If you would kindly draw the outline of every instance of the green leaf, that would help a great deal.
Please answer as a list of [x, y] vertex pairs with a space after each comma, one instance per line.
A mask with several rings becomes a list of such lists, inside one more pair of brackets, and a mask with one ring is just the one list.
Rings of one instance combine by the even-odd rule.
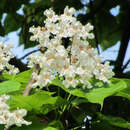
[[15, 76], [15, 74], [8, 74], [7, 70], [6, 72], [5, 70], [2, 74], [3, 81], [4, 80], [14, 80]]
[[96, 14], [97, 20], [96, 18], [96, 23], [95, 27], [97, 31], [98, 42], [100, 43], [102, 49], [104, 50], [114, 45], [119, 41], [121, 40], [122, 31], [120, 27], [120, 25], [116, 18], [117, 17], [112, 16], [109, 12], [102, 10], [100, 11], [98, 11], [100, 12]]
[[28, 83], [30, 79], [31, 75], [33, 71], [33, 69], [29, 69], [29, 70], [22, 72], [16, 75], [14, 80], [15, 80], [22, 83]]
[[[32, 123], [32, 124], [28, 126], [22, 125], [22, 127], [15, 127], [10, 129], [13, 130], [64, 130], [62, 123], [58, 120], [55, 120], [51, 122], [47, 122], [45, 118], [43, 117], [45, 116], [41, 117], [37, 118], [39, 117], [35, 115], [30, 115], [28, 116], [27, 116], [25, 120], [33, 122]], [[44, 120], [46, 121], [43, 121]]]
[[31, 125], [25, 126], [27, 125], [23, 125], [20, 127], [15, 127], [10, 129], [13, 130], [43, 130], [45, 128], [45, 124], [42, 123], [40, 119], [41, 118], [39, 118], [35, 115], [30, 116], [26, 117], [27, 122], [28, 121], [31, 121], [33, 123]]
[[55, 120], [53, 121], [49, 123], [48, 123], [47, 127], [48, 125], [47, 129], [49, 130], [48, 127], [51, 127], [56, 129], [57, 130], [63, 130], [64, 129], [63, 125], [60, 120]]
[[18, 91], [20, 88], [21, 84], [19, 82], [15, 81], [11, 80], [13, 81], [10, 80], [9, 81], [5, 81], [1, 83], [0, 84], [0, 96], [2, 94], [6, 94], [12, 92]]
[[112, 125], [119, 127], [124, 128], [130, 129], [130, 123], [126, 121], [122, 118], [118, 117], [106, 116], [100, 113], [98, 113], [98, 117], [102, 120], [104, 120], [111, 124]]
[[44, 130], [57, 130], [59, 129], [49, 126], [43, 129]]
[[57, 79], [55, 80], [54, 81], [53, 79], [52, 84], [62, 88], [63, 89], [67, 92], [75, 96], [86, 98], [87, 98], [89, 102], [93, 103], [97, 103], [101, 104], [102, 107], [103, 103], [103, 102], [106, 97], [113, 95], [118, 92], [126, 88], [126, 83], [122, 80], [119, 82], [115, 84], [112, 84], [112, 83], [108, 85], [110, 86], [106, 87], [105, 86], [101, 88], [94, 88], [88, 91], [86, 91], [82, 89], [77, 88], [73, 89], [69, 89], [65, 88], [61, 81]]
[[12, 0], [1, 0], [0, 8], [5, 12], [3, 13], [16, 13], [17, 10], [20, 9], [23, 4], [26, 4], [30, 1], [28, 0], [14, 0], [16, 1]]
[[114, 95], [116, 96], [120, 96], [126, 98], [130, 100], [130, 79], [123, 79], [125, 78], [121, 79], [117, 79], [115, 78], [113, 79], [118, 81], [122, 80], [126, 83], [127, 87], [121, 91], [119, 91], [119, 92]]
[[10, 32], [15, 31], [20, 28], [23, 21], [23, 16], [20, 15], [15, 13], [16, 14], [8, 14], [6, 18], [5, 19], [4, 24], [5, 34], [8, 34]]
[[64, 99], [60, 98], [62, 97], [56, 96], [58, 97], [53, 97], [49, 95], [43, 91], [42, 93], [42, 91], [38, 92], [40, 91], [36, 92], [35, 94], [28, 96], [25, 97], [20, 95], [16, 96], [18, 95], [13, 96], [13, 94], [10, 99], [9, 103], [11, 107], [11, 109], [22, 108], [23, 108], [29, 111], [33, 111], [37, 113], [41, 113], [45, 114], [54, 109], [55, 109], [60, 106], [64, 103]]
[[72, 117], [73, 117], [78, 124], [82, 124], [85, 117], [86, 117], [86, 113], [80, 110], [80, 108], [78, 109], [73, 107], [71, 110]]
[[0, 130], [4, 130], [4, 125], [1, 125], [0, 123]]
[[76, 106], [82, 103], [87, 103], [89, 101], [87, 99], [81, 98], [77, 98], [73, 100], [72, 101], [71, 103], [75, 106]]
[[127, 130], [122, 128], [121, 128], [110, 125], [108, 122], [104, 121], [98, 121], [100, 120], [93, 122], [92, 121], [91, 129], [94, 130]]

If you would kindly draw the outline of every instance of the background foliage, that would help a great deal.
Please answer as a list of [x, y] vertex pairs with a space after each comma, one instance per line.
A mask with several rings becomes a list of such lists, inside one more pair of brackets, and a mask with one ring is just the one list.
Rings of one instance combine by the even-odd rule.
[[[86, 6], [87, 8], [86, 14], [79, 14], [77, 18], [84, 24], [91, 22], [94, 26], [95, 40], [89, 43], [98, 48], [99, 44], [103, 50], [104, 50], [114, 45], [119, 41], [121, 42], [117, 58], [115, 61], [109, 61], [114, 66], [115, 78], [112, 79], [112, 83], [116, 84], [112, 89], [111, 87], [107, 89], [101, 88], [93, 90], [89, 93], [85, 94], [85, 93], [79, 91], [62, 90], [64, 95], [64, 93], [66, 91], [74, 96], [81, 95], [76, 99], [72, 101], [72, 106], [79, 106], [77, 107], [72, 107], [71, 111], [65, 111], [69, 113], [69, 115], [67, 118], [64, 113], [62, 121], [65, 117], [67, 120], [71, 120], [70, 128], [74, 127], [82, 122], [85, 116], [88, 115], [92, 117], [91, 119], [87, 118], [85, 122], [81, 125], [86, 126], [87, 130], [125, 130], [130, 129], [130, 124], [127, 122], [130, 121], [130, 110], [129, 112], [130, 104], [130, 72], [122, 73], [130, 61], [130, 58], [127, 62], [123, 67], [123, 63], [126, 52], [128, 46], [130, 33], [130, 0], [91, 0], [85, 5], [79, 0], [35, 0], [34, 2], [30, 2], [30, 0], [1, 0], [0, 5], [0, 19], [2, 19], [4, 13], [7, 13], [7, 16], [4, 21], [3, 25], [0, 21], [0, 35], [5, 36], [9, 33], [17, 30], [20, 28], [21, 30], [19, 34], [19, 45], [24, 44], [25, 48], [28, 48], [36, 45], [36, 43], [29, 41], [30, 35], [31, 35], [28, 31], [32, 25], [37, 26], [44, 26], [43, 22], [45, 18], [43, 15], [43, 11], [51, 7], [59, 14], [62, 13], [65, 6], [73, 7], [79, 10]], [[51, 92], [43, 96], [44, 91], [39, 91], [30, 97], [25, 98], [21, 97], [13, 98], [10, 103], [16, 103], [12, 106], [25, 108], [29, 111], [34, 111], [37, 113], [41, 113], [46, 114], [58, 108], [65, 101], [64, 96], [62, 98], [58, 96], [54, 98], [51, 97]], [[16, 91], [20, 89], [22, 90], [21, 86], [25, 86], [30, 77], [31, 69], [18, 75], [14, 77], [3, 75], [3, 79], [7, 79], [11, 80], [0, 83], [0, 93], [11, 92]], [[36, 130], [38, 125], [40, 130], [49, 130], [64, 129], [60, 121], [54, 121], [50, 123], [47, 127], [41, 125], [39, 117], [32, 126], [27, 129], [30, 130]], [[21, 71], [28, 70], [27, 66], [23, 64], [20, 60], [14, 58], [9, 62], [18, 67]], [[35, 106], [35, 100], [38, 94], [43, 98], [48, 99], [47, 102], [39, 101], [39, 110]], [[109, 10], [117, 6], [120, 6], [119, 14], [117, 16], [113, 16]], [[58, 86], [63, 89], [59, 81], [54, 81], [53, 86]], [[23, 15], [18, 14], [17, 10], [21, 8], [23, 5]], [[44, 111], [40, 109], [41, 106], [45, 108], [47, 104], [49, 106], [47, 110], [45, 109]], [[30, 106], [30, 102], [33, 98], [34, 102]], [[13, 88], [9, 89], [10, 84], [12, 84]], [[1, 87], [4, 83], [5, 88]], [[32, 113], [31, 118], [34, 119]], [[88, 101], [84, 100], [86, 97]], [[27, 77], [23, 77], [24, 74]], [[54, 106], [58, 106], [55, 109]], [[121, 78], [123, 79], [116, 79]]]

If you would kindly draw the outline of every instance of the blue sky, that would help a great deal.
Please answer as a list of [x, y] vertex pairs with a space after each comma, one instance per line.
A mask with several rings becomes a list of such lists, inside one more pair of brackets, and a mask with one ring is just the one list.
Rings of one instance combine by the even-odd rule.
[[[33, 51], [31, 50], [35, 50], [38, 48], [36, 47], [31, 48], [27, 49], [24, 49], [24, 45], [18, 46], [19, 40], [18, 33], [20, 30], [20, 29], [14, 32], [9, 33], [8, 35], [4, 37], [0, 37], [0, 41], [4, 41], [7, 44], [11, 43], [14, 44], [14, 49], [12, 49], [12, 53], [16, 56], [18, 57], [16, 58], [20, 58], [29, 52]], [[100, 49], [101, 54], [103, 58], [103, 62], [105, 60], [115, 60], [118, 54], [118, 53], [120, 42], [117, 42], [117, 44], [113, 46], [112, 47], [107, 49], [108, 50], [103, 51]], [[115, 16], [118, 15], [120, 7], [118, 6], [110, 10], [110, 13]], [[127, 52], [125, 57], [124, 64], [126, 63], [129, 58], [130, 60], [130, 41], [127, 49]], [[23, 9], [23, 5], [20, 10], [19, 10], [16, 12], [22, 15], [23, 14], [22, 7]], [[126, 67], [128, 68], [124, 71], [128, 71], [129, 70], [130, 72], [130, 64]], [[4, 14], [2, 22], [3, 22], [6, 16], [6, 14]], [[26, 60], [23, 60], [23, 62], [26, 62]]]

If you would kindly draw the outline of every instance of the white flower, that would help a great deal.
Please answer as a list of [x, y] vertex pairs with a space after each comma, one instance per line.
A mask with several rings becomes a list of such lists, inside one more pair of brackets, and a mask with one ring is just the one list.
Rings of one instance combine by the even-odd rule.
[[44, 87], [49, 83], [51, 83], [52, 80], [55, 79], [55, 75], [52, 75], [50, 71], [43, 71], [45, 70], [41, 71], [39, 76], [38, 77], [37, 83], [36, 81], [32, 86], [33, 87], [37, 87], [39, 85], [41, 88]]
[[75, 9], [71, 7], [70, 9], [67, 5], [66, 8], [64, 10], [64, 14], [68, 16], [72, 16], [76, 11]]
[[44, 10], [44, 15], [45, 15], [49, 18], [47, 20], [49, 21], [45, 22], [46, 23], [50, 21], [50, 22], [54, 22], [54, 23], [59, 19], [58, 15], [55, 15], [55, 13], [51, 8], [49, 9], [45, 11]]
[[8, 73], [11, 74], [15, 74], [19, 72], [18, 68], [16, 68], [12, 65], [11, 65], [8, 63], [10, 59], [14, 57], [10, 51], [10, 49], [14, 46], [11, 44], [6, 46], [6, 44], [5, 46], [3, 42], [0, 42], [0, 71], [5, 70], [3, 69], [8, 69], [9, 70]]
[[24, 109], [19, 109], [12, 111], [9, 110], [10, 107], [6, 104], [6, 101], [9, 100], [10, 97], [9, 96], [4, 94], [5, 95], [1, 95], [0, 98], [0, 124], [4, 124], [6, 128], [7, 128], [13, 125], [21, 126], [22, 124], [29, 125], [32, 123], [30, 122], [28, 122], [22, 118], [27, 115], [27, 111]]
[[69, 65], [67, 69], [63, 69], [65, 70], [62, 72], [63, 75], [71, 77], [75, 77], [75, 74], [76, 70], [75, 66]]
[[35, 66], [33, 65], [39, 64], [40, 66], [40, 68], [42, 68], [46, 62], [47, 58], [42, 54], [41, 53], [39, 54], [33, 54], [35, 53], [31, 54], [28, 58], [29, 60], [28, 67], [32, 67], [31, 68]]
[[109, 82], [108, 78], [109, 80], [114, 74], [112, 71], [112, 70], [109, 65], [109, 62], [105, 62], [104, 66], [103, 64], [97, 64], [97, 66], [94, 71], [94, 73], [97, 79], [101, 80], [105, 82], [109, 83]]
[[85, 25], [85, 27], [88, 32], [94, 29], [94, 27], [89, 23]]
[[79, 82], [77, 82], [79, 81], [73, 78], [75, 77], [67, 76], [66, 75], [64, 82], [63, 80], [63, 85], [67, 88], [71, 87], [75, 88]]
[[[36, 27], [38, 28], [33, 27], [29, 30], [35, 35], [31, 36], [31, 40], [35, 40], [39, 41], [39, 47], [45, 47], [48, 49], [42, 54], [43, 53], [32, 55], [30, 56], [29, 67], [33, 67], [35, 63], [36, 64], [40, 64], [41, 72], [37, 75], [35, 75], [36, 82], [34, 83], [32, 87], [35, 87], [40, 86], [41, 88], [45, 86], [49, 83], [54, 79], [56, 75], [62, 76], [64, 77], [63, 84], [67, 87], [71, 87], [75, 88], [78, 84], [79, 81], [83, 84], [83, 88], [89, 88], [93, 87], [89, 81], [91, 78], [95, 78], [103, 81], [104, 82], [109, 82], [109, 78], [111, 78], [114, 74], [108, 63], [102, 64], [101, 63], [101, 56], [98, 55], [97, 50], [92, 47], [88, 42], [87, 39], [94, 39], [94, 34], [90, 31], [92, 31], [94, 27], [89, 23], [85, 25], [83, 25], [78, 21], [76, 19], [73, 15], [75, 13], [75, 9], [73, 8], [69, 8], [68, 6], [64, 9], [64, 13], [60, 15], [56, 15], [54, 11], [51, 9], [46, 10], [44, 13], [47, 17], [47, 19], [43, 22], [45, 23], [45, 27]], [[76, 80], [76, 76], [80, 78]]]

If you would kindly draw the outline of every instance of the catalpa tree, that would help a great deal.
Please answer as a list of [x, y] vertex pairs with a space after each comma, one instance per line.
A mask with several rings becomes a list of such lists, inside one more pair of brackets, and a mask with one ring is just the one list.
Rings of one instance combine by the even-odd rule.
[[[130, 128], [130, 123], [123, 119], [124, 118], [103, 115], [102, 111], [103, 107], [104, 99], [110, 96], [123, 96], [127, 94], [125, 92], [128, 88], [127, 83], [128, 79], [111, 78], [115, 75], [108, 62], [102, 63], [102, 57], [98, 53], [97, 49], [92, 47], [88, 42], [95, 38], [93, 31], [94, 27], [89, 23], [84, 25], [73, 16], [76, 11], [73, 7], [70, 8], [66, 5], [63, 14], [57, 15], [51, 7], [43, 12], [46, 17], [44, 21], [44, 26], [33, 26], [28, 30], [33, 34], [30, 38], [31, 41], [35, 41], [39, 44], [37, 46], [39, 51], [28, 56], [28, 70], [20, 73], [18, 68], [10, 64], [10, 60], [13, 56], [10, 50], [13, 47], [10, 45], [6, 46], [3, 42], [0, 42], [0, 70], [1, 74], [0, 76], [1, 80], [0, 87], [0, 119], [1, 129], [8, 130], [34, 130], [64, 130], [72, 129], [70, 130], [83, 129], [97, 129], [106, 124], [109, 124], [109, 129], [120, 129]], [[90, 118], [87, 118], [89, 114]]]

